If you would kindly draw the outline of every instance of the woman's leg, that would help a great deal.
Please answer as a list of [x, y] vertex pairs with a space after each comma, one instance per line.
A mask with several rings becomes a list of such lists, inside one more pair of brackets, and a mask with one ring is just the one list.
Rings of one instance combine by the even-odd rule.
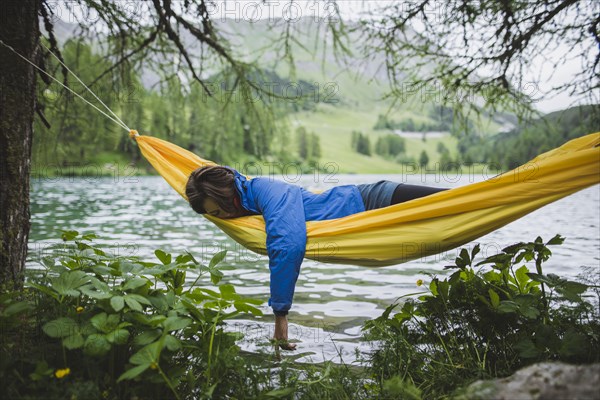
[[449, 189], [416, 185], [404, 184], [399, 184], [394, 191], [392, 196], [391, 205], [400, 203], [408, 201], [414, 199], [427, 196], [441, 191], [447, 190]]

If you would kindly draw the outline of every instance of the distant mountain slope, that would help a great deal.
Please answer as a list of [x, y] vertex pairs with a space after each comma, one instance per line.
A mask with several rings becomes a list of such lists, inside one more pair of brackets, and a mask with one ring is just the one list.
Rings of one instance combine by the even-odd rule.
[[459, 144], [459, 148], [464, 158], [474, 161], [486, 162], [501, 166], [504, 169], [512, 169], [528, 161], [538, 155], [561, 145], [574, 138], [600, 131], [600, 105], [588, 105], [574, 107], [548, 114], [541, 118], [521, 125], [509, 131], [498, 134], [487, 140], [481, 140], [477, 138], [463, 138]]

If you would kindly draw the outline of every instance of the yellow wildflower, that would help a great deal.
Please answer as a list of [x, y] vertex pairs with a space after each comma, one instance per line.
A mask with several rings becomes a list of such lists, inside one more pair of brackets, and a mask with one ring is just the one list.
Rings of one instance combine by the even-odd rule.
[[79, 306], [76, 308], [76, 312], [79, 313], [83, 312], [84, 310], [85, 309], [81, 306]]
[[420, 280], [417, 280], [416, 285], [418, 286], [422, 286], [423, 284], [424, 283], [422, 279], [418, 279]]
[[152, 362], [150, 366], [151, 369], [156, 370], [158, 368], [158, 364], [156, 362]]
[[55, 374], [56, 378], [61, 379], [70, 374], [70, 368], [67, 368], [63, 369], [59, 369], [55, 371]]

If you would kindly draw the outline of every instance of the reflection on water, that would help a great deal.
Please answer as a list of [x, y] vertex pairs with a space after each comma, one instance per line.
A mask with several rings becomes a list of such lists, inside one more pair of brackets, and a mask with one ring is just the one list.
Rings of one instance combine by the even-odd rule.
[[[235, 268], [226, 272], [225, 281], [236, 285], [238, 292], [265, 300], [264, 317], [251, 320], [241, 319], [231, 323], [229, 328], [246, 333], [245, 348], [252, 351], [262, 350], [273, 329], [270, 308], [266, 306], [269, 279], [267, 258], [253, 253], [240, 246], [206, 220], [192, 211], [184, 200], [159, 177], [124, 178], [60, 178], [33, 182], [31, 197], [32, 227], [30, 237], [30, 254], [34, 257], [40, 254], [59, 237], [61, 230], [93, 231], [100, 236], [98, 243], [112, 247], [112, 251], [152, 259], [154, 250], [158, 248], [178, 254], [187, 250], [206, 262], [217, 250], [228, 249], [225, 263]], [[327, 359], [353, 361], [355, 348], [368, 351], [358, 340], [361, 324], [366, 320], [380, 315], [384, 308], [400, 296], [418, 291], [416, 279], [427, 279], [423, 272], [444, 274], [442, 267], [455, 258], [456, 250], [399, 265], [374, 269], [349, 265], [333, 265], [307, 260], [303, 264], [290, 317], [290, 337], [300, 339], [299, 352], [312, 352], [311, 361]], [[600, 186], [596, 185], [543, 208], [477, 240], [482, 248], [482, 256], [493, 254], [503, 247], [518, 241], [530, 241], [539, 235], [547, 240], [558, 233], [568, 238], [563, 245], [554, 248], [554, 255], [547, 264], [546, 271], [569, 276], [576, 276], [584, 265], [600, 268]], [[383, 179], [434, 186], [455, 187], [482, 180], [482, 176], [465, 176], [448, 179], [434, 175], [420, 176], [392, 175], [342, 175], [317, 177], [309, 175], [287, 179], [310, 189], [326, 189], [334, 185], [368, 183]]]

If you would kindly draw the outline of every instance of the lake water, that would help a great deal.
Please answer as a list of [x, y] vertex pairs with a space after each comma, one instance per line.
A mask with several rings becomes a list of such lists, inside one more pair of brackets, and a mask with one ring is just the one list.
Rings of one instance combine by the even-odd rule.
[[[188, 251], [206, 262], [217, 251], [227, 248], [228, 254], [224, 263], [236, 268], [227, 272], [224, 281], [234, 284], [239, 293], [265, 300], [263, 317], [234, 320], [228, 328], [247, 334], [241, 346], [250, 351], [272, 351], [265, 344], [272, 335], [273, 321], [270, 308], [266, 306], [269, 290], [268, 258], [246, 251], [206, 220], [192, 211], [184, 200], [159, 177], [61, 178], [32, 180], [31, 202], [32, 224], [30, 238], [30, 255], [34, 257], [46, 252], [49, 244], [58, 242], [61, 230], [77, 230], [81, 232], [93, 232], [101, 237], [96, 242], [113, 248], [116, 253], [137, 255], [156, 262], [153, 252], [158, 248], [177, 254]], [[360, 327], [365, 320], [379, 316], [385, 308], [400, 296], [418, 291], [416, 280], [429, 280], [423, 272], [444, 274], [443, 268], [457, 256], [457, 250], [440, 255], [393, 266], [373, 269], [349, 265], [332, 265], [306, 260], [303, 264], [290, 316], [290, 338], [299, 340], [299, 352], [312, 352], [301, 361], [343, 360], [348, 363], [355, 360], [355, 348], [365, 352], [370, 349], [359, 341]], [[554, 255], [546, 264], [545, 271], [573, 277], [580, 273], [583, 265], [600, 271], [600, 186], [596, 185], [547, 206], [465, 246], [471, 248], [478, 242], [482, 248], [482, 256], [495, 254], [499, 249], [515, 242], [534, 240], [539, 234], [545, 241], [559, 233], [567, 238], [564, 244], [553, 248]], [[285, 179], [310, 189], [326, 189], [335, 185], [369, 183], [382, 179], [441, 187], [454, 187], [485, 179], [482, 175], [442, 176], [433, 174], [420, 176], [408, 175], [307, 175]]]

